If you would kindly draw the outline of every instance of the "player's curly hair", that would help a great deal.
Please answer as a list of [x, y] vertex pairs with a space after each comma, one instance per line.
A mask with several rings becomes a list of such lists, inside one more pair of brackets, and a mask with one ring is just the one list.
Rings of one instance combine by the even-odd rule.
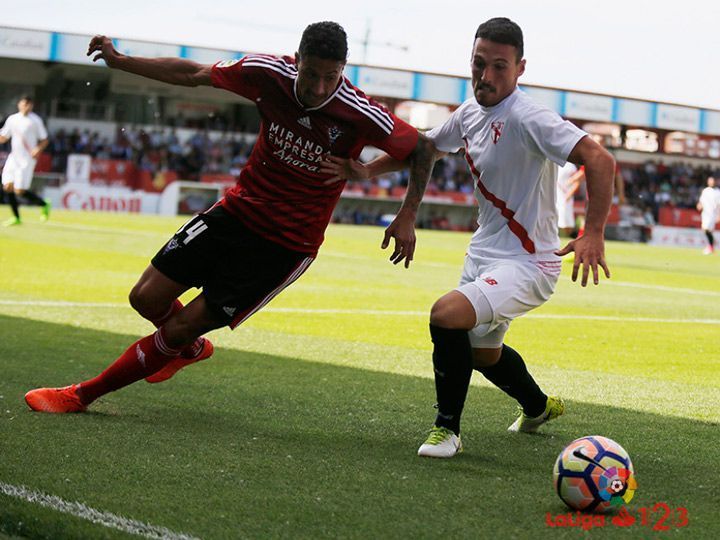
[[514, 46], [517, 51], [517, 60], [520, 61], [524, 54], [524, 42], [521, 28], [513, 21], [504, 17], [498, 17], [487, 20], [479, 26], [474, 39], [483, 38], [498, 43]]
[[346, 31], [336, 22], [326, 21], [311, 24], [305, 29], [302, 35], [298, 51], [301, 58], [309, 56], [314, 56], [323, 59], [346, 62], [348, 49]]

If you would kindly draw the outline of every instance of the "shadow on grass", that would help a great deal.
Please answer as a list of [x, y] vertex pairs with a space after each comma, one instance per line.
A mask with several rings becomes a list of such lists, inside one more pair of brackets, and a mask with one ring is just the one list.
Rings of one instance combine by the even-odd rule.
[[[631, 453], [640, 483], [632, 509], [661, 502], [689, 509], [690, 524], [686, 530], [694, 538], [714, 538], [718, 528], [712, 475], [718, 460], [717, 425], [612, 407], [569, 402], [567, 415], [534, 437], [507, 433], [516, 405], [499, 390], [471, 387], [463, 423], [466, 452], [451, 460], [423, 460], [414, 455], [434, 417], [434, 390], [431, 380], [316, 363], [294, 358], [218, 349], [211, 360], [185, 370], [170, 381], [153, 386], [142, 382], [107, 396], [93, 406], [94, 414], [46, 415], [28, 412], [21, 396], [35, 386], [63, 385], [94, 376], [137, 337], [0, 316], [2, 333], [0, 441], [0, 482], [28, 487], [128, 517], [205, 538], [270, 537], [430, 538], [445, 534], [463, 537], [551, 537], [577, 535], [573, 529], [548, 528], [544, 516], [567, 512], [552, 490], [552, 463], [567, 442], [584, 435], [599, 434], [616, 439]], [[111, 531], [80, 521], [65, 535], [57, 533], [69, 517], [0, 495], [0, 531], [32, 537], [114, 536]], [[637, 536], [651, 531], [638, 526], [607, 533]]]

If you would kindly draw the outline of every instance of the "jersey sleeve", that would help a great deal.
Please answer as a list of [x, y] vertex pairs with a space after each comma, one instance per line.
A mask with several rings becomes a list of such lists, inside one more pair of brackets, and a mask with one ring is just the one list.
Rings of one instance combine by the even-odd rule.
[[393, 123], [392, 131], [388, 134], [383, 130], [377, 130], [382, 134], [370, 142], [372, 145], [384, 151], [396, 160], [403, 161], [411, 154], [416, 147], [419, 135], [417, 130], [407, 123], [390, 113]]
[[239, 59], [221, 61], [212, 66], [211, 79], [213, 86], [233, 92], [249, 99], [254, 100], [259, 97], [263, 83], [267, 83], [267, 69], [273, 69], [262, 66], [267, 64], [272, 65], [265, 57], [254, 55], [249, 55]]
[[33, 120], [36, 126], [38, 140], [40, 141], [44, 140], [48, 138], [48, 133], [44, 124], [42, 120], [39, 116], [33, 116]]
[[441, 125], [434, 128], [425, 134], [431, 140], [439, 151], [453, 153], [464, 146], [463, 135], [461, 126], [462, 110], [465, 109], [461, 106], [453, 112], [449, 118]]
[[10, 117], [8, 117], [1, 128], [0, 129], [0, 136], [7, 137], [5, 138], [10, 138], [11, 136], [10, 128], [11, 120], [10, 122]]
[[524, 137], [531, 150], [546, 157], [560, 166], [565, 164], [570, 153], [576, 145], [587, 133], [549, 109], [541, 107], [536, 107], [523, 113], [522, 117], [519, 117]]

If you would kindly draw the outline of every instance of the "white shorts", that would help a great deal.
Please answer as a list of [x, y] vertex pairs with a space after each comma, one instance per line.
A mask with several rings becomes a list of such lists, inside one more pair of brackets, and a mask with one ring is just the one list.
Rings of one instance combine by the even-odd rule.
[[703, 211], [701, 214], [701, 227], [703, 230], [707, 230], [714, 231], [716, 223], [718, 217], [716, 212], [711, 212]]
[[31, 187], [36, 160], [31, 160], [25, 164], [17, 161], [10, 153], [6, 161], [2, 171], [2, 182], [3, 186], [12, 183], [15, 190], [27, 190]]
[[473, 348], [499, 348], [512, 320], [545, 303], [553, 293], [561, 270], [562, 261], [551, 253], [537, 258], [489, 259], [482, 259], [466, 256], [462, 277], [456, 290], [466, 296], [478, 314], [480, 303], [485, 304], [486, 299], [492, 310], [492, 320], [488, 323], [484, 321], [477, 321], [476, 327], [469, 331], [470, 342]]

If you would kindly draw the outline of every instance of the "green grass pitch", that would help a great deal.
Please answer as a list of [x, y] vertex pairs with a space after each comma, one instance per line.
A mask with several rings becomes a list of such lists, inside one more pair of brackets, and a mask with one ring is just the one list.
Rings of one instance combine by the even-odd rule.
[[[178, 218], [56, 212], [47, 224], [36, 223], [37, 213], [24, 208], [25, 225], [0, 230], [0, 484], [40, 492], [118, 516], [200, 538], [573, 538], [590, 534], [604, 538], [719, 538], [720, 435], [720, 257], [703, 257], [698, 251], [609, 242], [606, 250], [613, 279], [584, 289], [569, 280], [571, 264], [567, 260], [554, 297], [543, 307], [513, 323], [506, 341], [523, 354], [532, 373], [547, 392], [565, 396], [568, 413], [533, 437], [505, 432], [515, 415], [515, 403], [475, 373], [462, 422], [465, 452], [451, 461], [420, 459], [415, 454], [435, 416], [427, 315], [434, 300], [455, 286], [469, 234], [419, 231], [416, 258], [410, 270], [391, 265], [380, 248], [381, 228], [331, 226], [318, 259], [300, 280], [234, 332], [224, 329], [211, 333], [217, 352], [210, 361], [188, 368], [166, 383], [152, 386], [141, 382], [100, 399], [87, 414], [56, 416], [29, 412], [21, 396], [32, 387], [66, 385], [95, 375], [139, 337], [153, 329], [127, 306], [127, 293], [156, 250], [184, 221]], [[637, 517], [648, 507], [648, 522], [623, 529], [609, 525], [583, 534], [578, 528], [549, 527], [546, 518], [568, 512], [552, 489], [552, 466], [561, 449], [574, 438], [595, 433], [615, 439], [631, 453], [640, 486], [628, 510]], [[132, 535], [7, 494], [0, 494], [0, 536], [38, 538], [124, 538]], [[652, 530], [662, 516], [657, 503], [688, 509], [689, 525], [677, 529], [674, 510], [666, 533]]]

